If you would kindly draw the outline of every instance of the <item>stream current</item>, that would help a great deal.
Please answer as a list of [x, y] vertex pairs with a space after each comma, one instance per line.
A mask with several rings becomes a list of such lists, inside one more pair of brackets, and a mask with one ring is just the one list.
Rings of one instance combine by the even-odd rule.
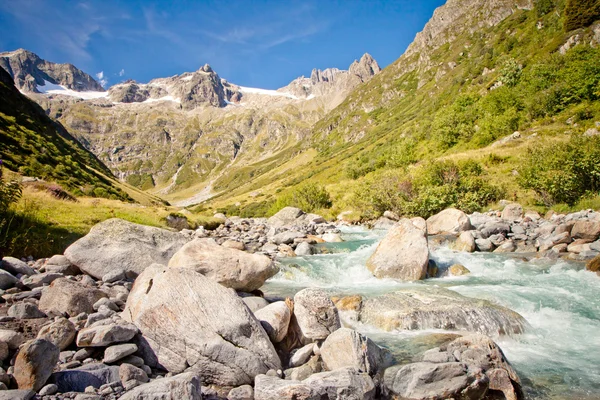
[[[375, 296], [410, 287], [437, 286], [455, 291], [465, 296], [488, 300], [520, 313], [531, 325], [525, 334], [493, 337], [520, 376], [527, 399], [600, 399], [600, 277], [584, 269], [583, 264], [560, 260], [540, 260], [526, 261], [513, 255], [454, 252], [444, 247], [430, 253], [430, 257], [442, 267], [460, 263], [472, 271], [469, 275], [431, 279], [419, 282], [400, 282], [389, 279], [377, 279], [366, 269], [366, 262], [386, 231], [371, 231], [358, 227], [346, 227], [341, 229], [344, 242], [320, 244], [326, 254], [280, 259], [281, 271], [264, 285], [263, 291], [269, 295], [289, 296], [306, 287], [317, 287], [325, 289], [332, 295], [352, 295]], [[438, 330], [385, 332], [371, 326], [358, 324], [353, 327], [393, 353], [398, 363], [410, 362], [426, 350], [437, 346], [443, 334], [452, 332]]]

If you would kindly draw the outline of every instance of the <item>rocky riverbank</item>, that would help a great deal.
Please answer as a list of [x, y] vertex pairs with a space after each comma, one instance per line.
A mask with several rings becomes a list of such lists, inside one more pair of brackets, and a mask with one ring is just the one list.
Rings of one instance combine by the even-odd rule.
[[[327, 292], [309, 287], [286, 299], [260, 292], [264, 282], [278, 272], [277, 258], [320, 252], [319, 242], [341, 241], [337, 225], [297, 209], [287, 208], [269, 219], [225, 218], [219, 229], [175, 232], [112, 219], [95, 226], [89, 234], [69, 247], [62, 256], [26, 262], [5, 256], [0, 269], [0, 362], [0, 398], [151, 399], [300, 399], [453, 398], [476, 399], [493, 398], [522, 399], [520, 379], [499, 348], [488, 336], [517, 335], [527, 330], [527, 321], [515, 312], [491, 303], [468, 298], [449, 290], [402, 290], [376, 297], [351, 296], [331, 299]], [[366, 266], [377, 276], [413, 280], [446, 274], [469, 273], [458, 267], [445, 272], [430, 262], [428, 249], [444, 243], [460, 251], [497, 251], [513, 243], [513, 250], [545, 257], [591, 258], [597, 255], [599, 213], [588, 211], [545, 219], [511, 205], [499, 213], [466, 215], [457, 210], [447, 210], [429, 219], [401, 219], [390, 213], [376, 223], [390, 229]], [[352, 328], [352, 320], [385, 329], [448, 329], [460, 333], [408, 363], [398, 365], [389, 352]], [[554, 236], [568, 234], [569, 242], [554, 244]], [[342, 327], [341, 312], [350, 323]], [[565, 244], [566, 252], [554, 247]]]

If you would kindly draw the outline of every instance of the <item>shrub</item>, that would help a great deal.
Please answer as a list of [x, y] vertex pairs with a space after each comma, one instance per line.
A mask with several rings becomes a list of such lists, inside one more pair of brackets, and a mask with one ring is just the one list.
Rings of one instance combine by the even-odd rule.
[[565, 11], [565, 20], [564, 25], [565, 31], [569, 31], [580, 28], [586, 27], [590, 25], [596, 20], [600, 18], [600, 2], [597, 0], [567, 0]]
[[556, 145], [548, 145], [534, 148], [528, 156], [522, 158], [522, 166], [519, 172], [518, 181], [522, 188], [534, 190], [543, 204], [549, 206], [560, 203], [565, 203], [571, 206], [587, 195], [597, 194], [600, 189], [600, 137], [574, 137], [567, 143]]
[[287, 206], [297, 207], [306, 212], [313, 212], [317, 210], [332, 207], [332, 202], [330, 196], [326, 189], [321, 185], [311, 182], [307, 182], [293, 189], [278, 197], [274, 204], [271, 206], [270, 213], [272, 214]]

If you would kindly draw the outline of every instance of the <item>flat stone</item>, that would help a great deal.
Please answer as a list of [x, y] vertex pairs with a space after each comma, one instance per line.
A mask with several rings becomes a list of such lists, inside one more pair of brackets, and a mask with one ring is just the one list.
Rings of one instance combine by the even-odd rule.
[[136, 344], [130, 343], [125, 344], [115, 345], [106, 348], [104, 354], [103, 363], [113, 363], [123, 358], [136, 352], [138, 348]]

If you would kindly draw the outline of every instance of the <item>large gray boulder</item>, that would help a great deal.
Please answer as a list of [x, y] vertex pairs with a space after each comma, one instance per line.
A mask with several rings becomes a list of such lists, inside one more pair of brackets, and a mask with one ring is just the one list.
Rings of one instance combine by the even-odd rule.
[[280, 360], [265, 331], [241, 299], [235, 292], [190, 269], [180, 268], [166, 268], [159, 265], [153, 265], [145, 270], [137, 279], [128, 298], [123, 318], [134, 323], [140, 330], [149, 348], [153, 350], [160, 365], [171, 372], [179, 373], [189, 367], [198, 372], [204, 384], [235, 386], [251, 383], [256, 375], [265, 373], [270, 369], [281, 369]]
[[338, 311], [335, 305], [324, 290], [313, 288], [308, 288], [300, 291], [294, 296], [294, 314], [303, 339], [306, 343], [317, 340], [325, 339], [333, 332], [341, 327]]
[[353, 367], [362, 372], [365, 372], [372, 376], [389, 365], [391, 362], [391, 356], [388, 352], [376, 345], [373, 341], [352, 329], [346, 328], [341, 328], [329, 335], [320, 348], [321, 356], [326, 369], [330, 371], [346, 367]]
[[52, 312], [60, 314], [65, 312], [72, 317], [84, 312], [88, 314], [94, 313], [93, 304], [102, 298], [108, 297], [105, 293], [98, 289], [89, 287], [77, 282], [64, 278], [60, 278], [53, 281], [50, 286], [43, 291], [39, 303], [39, 309], [47, 313]]
[[65, 254], [69, 261], [82, 271], [98, 279], [115, 270], [122, 270], [129, 277], [135, 277], [143, 271], [145, 267], [154, 263], [167, 264], [170, 259], [188, 240], [184, 235], [159, 228], [141, 225], [114, 218], [102, 222], [94, 226], [86, 236], [78, 240], [66, 249]]
[[448, 208], [427, 219], [427, 232], [429, 235], [446, 234], [455, 234], [474, 229], [468, 216], [464, 212], [454, 208]]
[[429, 253], [426, 233], [425, 222], [422, 218], [416, 218], [412, 219], [402, 219], [391, 228], [376, 249], [367, 262], [367, 267], [377, 278], [391, 278], [401, 280], [411, 281], [424, 279], [427, 273], [427, 269], [429, 258]]
[[137, 399], [150, 400], [181, 399], [198, 400], [202, 400], [201, 387], [201, 382], [199, 376], [196, 372], [187, 372], [171, 377], [158, 379], [146, 384], [141, 385], [126, 393], [119, 399], [124, 400], [139, 400]]
[[339, 400], [366, 400], [375, 399], [376, 387], [372, 379], [368, 374], [360, 372], [353, 368], [342, 368], [334, 371], [317, 373], [302, 381], [287, 380], [265, 375], [256, 376], [254, 395], [255, 400]]
[[55, 345], [48, 341], [43, 339], [34, 339], [24, 344], [20, 349], [14, 364], [14, 377], [20, 390], [24, 389], [38, 391], [43, 387], [50, 376], [59, 358], [60, 351]]
[[521, 205], [517, 203], [508, 203], [504, 208], [501, 215], [501, 218], [508, 221], [513, 221], [521, 219], [523, 216], [523, 209]]
[[583, 220], [575, 222], [571, 231], [571, 236], [575, 239], [584, 239], [592, 241], [597, 240], [600, 235], [600, 221], [588, 221]]
[[294, 207], [285, 207], [268, 219], [268, 224], [274, 227], [281, 227], [283, 226], [292, 225], [298, 217], [305, 213], [301, 209]]
[[511, 310], [484, 300], [469, 298], [447, 289], [435, 287], [405, 289], [379, 296], [363, 300], [358, 318], [361, 322], [373, 325], [386, 331], [401, 330], [414, 330], [437, 329], [469, 331], [492, 335], [516, 334], [523, 333], [528, 325], [525, 319], [517, 313]]
[[211, 239], [195, 239], [185, 245], [173, 255], [168, 264], [170, 268], [182, 268], [191, 269], [226, 287], [242, 291], [250, 292], [261, 287], [267, 279], [275, 275], [278, 270], [271, 259], [265, 255], [247, 253], [239, 250], [225, 247], [219, 245]]
[[0, 264], [1, 269], [6, 271], [13, 275], [17, 275], [20, 274], [29, 276], [35, 274], [36, 272], [33, 268], [29, 267], [27, 263], [16, 258], [7, 256], [3, 258]]
[[59, 393], [74, 392], [84, 392], [85, 388], [90, 386], [97, 388], [103, 385], [120, 381], [119, 370], [119, 366], [109, 366], [99, 363], [91, 363], [78, 368], [53, 373], [50, 382], [57, 384]]

